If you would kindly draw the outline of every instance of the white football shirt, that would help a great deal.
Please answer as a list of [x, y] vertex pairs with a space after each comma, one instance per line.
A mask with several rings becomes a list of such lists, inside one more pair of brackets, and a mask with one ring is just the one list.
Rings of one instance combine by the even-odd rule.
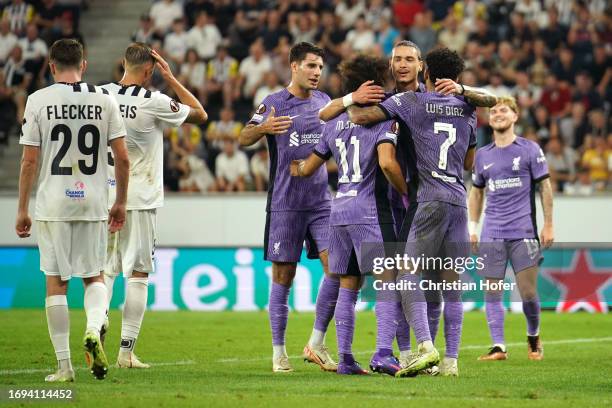
[[[109, 91], [116, 99], [127, 130], [127, 137], [126, 141], [130, 162], [130, 178], [128, 191], [127, 210], [138, 210], [160, 208], [163, 204], [164, 191], [163, 184], [163, 127], [176, 127], [182, 125], [190, 111], [190, 107], [180, 103], [159, 92], [152, 92], [138, 85], [122, 86], [116, 83], [109, 83], [101, 87]], [[113, 162], [109, 152], [109, 207], [114, 202], [115, 194], [115, 183]]]
[[82, 82], [71, 84], [57, 83], [37, 91], [29, 96], [27, 100], [20, 139], [20, 145], [40, 146], [41, 167], [37, 192], [35, 219], [43, 221], [99, 221], [108, 219], [108, 209], [106, 204], [108, 200], [106, 154], [109, 141], [126, 135], [126, 130], [121, 118], [118, 105], [105, 89]]

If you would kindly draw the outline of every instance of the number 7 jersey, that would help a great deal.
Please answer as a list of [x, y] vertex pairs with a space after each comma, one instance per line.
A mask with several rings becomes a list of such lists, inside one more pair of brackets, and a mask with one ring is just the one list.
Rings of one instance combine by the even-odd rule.
[[35, 219], [43, 221], [99, 221], [108, 219], [107, 196], [107, 144], [112, 140], [126, 135], [126, 131], [117, 103], [103, 88], [79, 82], [74, 84], [58, 83], [42, 89], [30, 95], [27, 100], [19, 144], [39, 147], [41, 166], [37, 193]]
[[476, 118], [475, 107], [467, 103], [462, 97], [448, 96], [430, 92], [404, 92], [393, 96], [378, 105], [389, 118], [399, 119], [400, 127], [408, 127], [408, 132], [400, 132], [400, 136], [410, 135], [409, 139], [402, 142], [406, 149], [410, 200], [419, 202], [440, 201], [460, 206], [467, 207], [465, 187], [463, 181], [464, 162], [467, 151], [476, 145]]

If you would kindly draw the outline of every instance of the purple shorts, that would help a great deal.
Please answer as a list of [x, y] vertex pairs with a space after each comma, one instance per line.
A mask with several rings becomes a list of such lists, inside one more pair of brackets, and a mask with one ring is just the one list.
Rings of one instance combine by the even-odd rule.
[[373, 259], [376, 257], [385, 257], [385, 253], [384, 242], [394, 243], [395, 239], [394, 228], [393, 224], [358, 224], [356, 225], [330, 226], [329, 243], [329, 269], [331, 273], [342, 275], [349, 275], [358, 276], [371, 273], [373, 269]]
[[330, 208], [308, 211], [275, 211], [267, 213], [264, 237], [264, 259], [273, 262], [299, 262], [305, 241], [309, 260], [319, 258], [319, 253], [328, 249], [329, 243], [329, 224]]
[[501, 279], [505, 277], [507, 263], [510, 261], [515, 274], [532, 267], [540, 265], [543, 260], [538, 239], [518, 239], [514, 240], [484, 237], [482, 237], [479, 247], [479, 256], [483, 258], [484, 269], [478, 271], [479, 275], [486, 278]]
[[467, 222], [467, 208], [440, 201], [410, 203], [399, 240], [406, 241], [405, 253], [411, 256], [435, 257], [439, 256], [459, 258], [465, 258], [469, 256], [470, 249]]
[[391, 206], [391, 210], [394, 223], [394, 227], [396, 236], [399, 237], [406, 215], [406, 208], [403, 207]]

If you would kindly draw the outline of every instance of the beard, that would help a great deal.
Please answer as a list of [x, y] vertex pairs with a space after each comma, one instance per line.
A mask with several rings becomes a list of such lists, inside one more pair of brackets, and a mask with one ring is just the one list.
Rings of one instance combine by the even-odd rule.
[[492, 129], [497, 132], [502, 133], [506, 132], [507, 130], [511, 128], [512, 124], [512, 123], [508, 124], [507, 124], [491, 126]]

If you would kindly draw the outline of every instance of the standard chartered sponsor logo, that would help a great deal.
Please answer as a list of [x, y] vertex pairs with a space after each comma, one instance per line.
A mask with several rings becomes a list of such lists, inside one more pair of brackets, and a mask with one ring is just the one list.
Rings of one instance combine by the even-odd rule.
[[523, 186], [522, 181], [520, 177], [515, 177], [511, 178], [502, 179], [494, 180], [489, 180], [489, 191], [495, 191], [501, 189], [515, 188], [519, 188]]
[[300, 135], [301, 137], [301, 144], [316, 144], [318, 143], [321, 136], [321, 133], [311, 133], [309, 134], [304, 134]]

